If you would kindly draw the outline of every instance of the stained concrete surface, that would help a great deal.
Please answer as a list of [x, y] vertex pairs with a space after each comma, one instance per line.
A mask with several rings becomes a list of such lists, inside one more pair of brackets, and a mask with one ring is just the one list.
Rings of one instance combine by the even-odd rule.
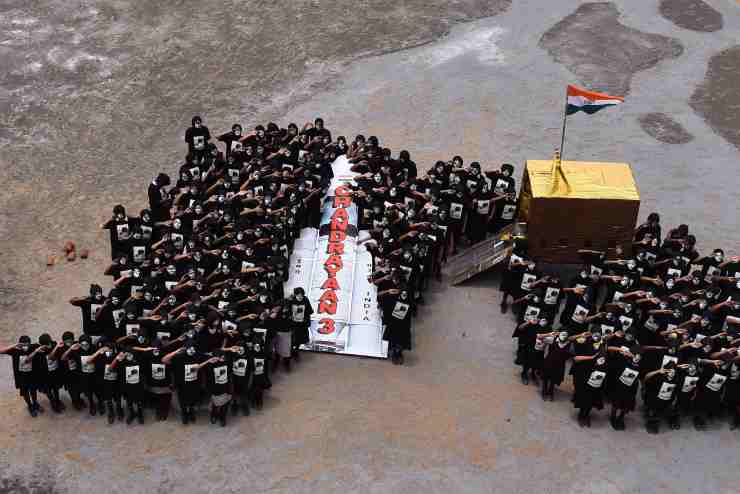
[[[565, 84], [599, 80], [600, 66], [587, 73], [573, 73], [537, 45], [544, 34], [578, 9], [578, 2], [522, 0], [491, 13], [489, 2], [302, 2], [293, 10], [268, 2], [249, 2], [235, 14], [230, 3], [171, 1], [159, 6], [134, 2], [95, 2], [100, 20], [74, 21], [78, 4], [40, 2], [1, 11], [1, 22], [38, 40], [27, 46], [4, 30], [0, 48], [2, 99], [11, 114], [3, 113], [0, 208], [0, 279], [4, 340], [77, 327], [79, 314], [65, 299], [85, 292], [90, 282], [102, 280], [107, 237], [94, 228], [118, 201], [136, 210], [144, 203], [146, 182], [161, 169], [172, 172], [182, 153], [181, 134], [194, 111], [203, 112], [212, 131], [226, 129], [236, 120], [248, 125], [269, 120], [305, 122], [320, 113], [335, 132], [377, 134], [395, 151], [407, 147], [421, 167], [457, 154], [491, 168], [506, 160], [520, 166], [526, 158], [547, 158], [558, 144]], [[0, 491], [17, 492], [202, 492], [243, 490], [283, 492], [735, 492], [739, 479], [738, 436], [721, 423], [701, 434], [688, 427], [656, 437], [644, 433], [637, 415], [628, 417], [626, 433], [613, 432], [601, 414], [590, 431], [577, 428], [566, 384], [554, 403], [542, 403], [533, 387], [523, 387], [512, 364], [511, 317], [498, 314], [497, 276], [489, 273], [458, 287], [435, 285], [416, 324], [415, 347], [403, 368], [382, 361], [308, 354], [290, 375], [277, 374], [263, 413], [236, 419], [225, 430], [200, 422], [186, 429], [175, 421], [128, 428], [78, 414], [30, 419], [13, 391], [7, 358], [0, 366]], [[578, 114], [569, 118], [566, 158], [632, 162], [643, 199], [641, 218], [658, 209], [668, 226], [687, 221], [704, 251], [719, 245], [736, 254], [739, 241], [737, 149], [715, 132], [687, 103], [704, 80], [710, 58], [738, 43], [740, 16], [735, 2], [707, 2], [724, 15], [724, 28], [712, 34], [680, 29], [659, 15], [659, 1], [631, 2], [613, 1], [619, 13], [602, 29], [606, 33], [629, 29], [677, 40], [685, 51], [632, 74], [626, 104], [591, 116]], [[58, 43], [61, 49], [125, 61], [105, 76], [105, 65], [77, 65], [73, 76], [42, 73], [19, 82], [6, 72], [48, 52]], [[695, 138], [684, 144], [663, 144], [641, 129], [641, 114], [665, 113]], [[45, 268], [44, 257], [69, 236], [94, 249], [92, 259]], [[301, 53], [328, 51], [305, 68], [292, 61], [275, 69], [266, 59], [289, 55], [280, 40]], [[262, 42], [264, 58], [249, 49], [246, 63], [220, 68], [219, 52]], [[70, 26], [90, 22], [78, 45], [57, 34]], [[262, 34], [234, 36], [237, 14]], [[338, 22], [351, 9], [364, 9], [365, 22]], [[391, 53], [368, 57], [366, 38], [373, 34], [373, 49]], [[327, 22], [342, 34], [315, 34]], [[498, 15], [470, 23], [454, 23], [493, 13]], [[296, 10], [306, 17], [303, 23], [290, 23]], [[734, 83], [726, 77], [719, 82], [724, 92]], [[585, 46], [565, 34], [562, 42]], [[452, 25], [450, 35], [430, 42]], [[193, 20], [193, 5], [204, 9]]]
[[693, 138], [680, 124], [664, 113], [647, 113], [639, 117], [638, 120], [643, 130], [658, 141], [670, 144], [684, 144], [688, 142]]
[[705, 32], [712, 32], [721, 29], [723, 25], [723, 17], [721, 13], [702, 0], [661, 0], [660, 5], [660, 13], [667, 19], [673, 22], [678, 26], [687, 29]]

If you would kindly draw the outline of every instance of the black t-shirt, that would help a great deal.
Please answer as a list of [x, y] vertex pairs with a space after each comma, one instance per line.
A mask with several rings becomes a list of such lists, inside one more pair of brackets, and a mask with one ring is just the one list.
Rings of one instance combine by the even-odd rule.
[[188, 145], [190, 154], [194, 151], [200, 152], [205, 151], [207, 142], [211, 139], [209, 128], [201, 124], [200, 128], [191, 127], [187, 129], [185, 136], [185, 141]]

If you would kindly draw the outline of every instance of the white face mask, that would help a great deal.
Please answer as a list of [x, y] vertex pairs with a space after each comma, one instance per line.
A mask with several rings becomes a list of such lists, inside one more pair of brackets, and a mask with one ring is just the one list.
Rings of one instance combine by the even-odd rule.
[[192, 347], [187, 349], [187, 354], [190, 356], [194, 355], [196, 353], [194, 347], [193, 349]]
[[302, 295], [298, 295], [297, 294], [296, 299], [298, 302], [302, 302], [304, 300], [304, 296]]

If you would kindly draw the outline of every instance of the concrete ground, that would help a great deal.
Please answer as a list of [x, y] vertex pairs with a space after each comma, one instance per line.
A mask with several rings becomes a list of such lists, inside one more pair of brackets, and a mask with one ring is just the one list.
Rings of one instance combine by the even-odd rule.
[[[0, 5], [0, 141], [0, 181], [0, 305], [4, 314], [1, 340], [15, 341], [18, 335], [78, 329], [78, 310], [66, 304], [68, 297], [85, 293], [90, 282], [102, 280], [107, 237], [95, 227], [119, 201], [136, 210], [144, 204], [146, 183], [160, 170], [173, 172], [182, 152], [181, 135], [194, 112], [202, 113], [213, 132], [228, 128], [236, 120], [248, 125], [269, 120], [304, 122], [320, 114], [335, 133], [377, 135], [396, 152], [405, 147], [421, 167], [456, 154], [490, 167], [550, 156], [558, 144], [565, 84], [576, 83], [627, 97], [625, 105], [590, 116], [576, 114], [568, 119], [567, 159], [631, 162], [642, 196], [641, 217], [658, 210], [667, 226], [687, 222], [704, 252], [718, 245], [737, 255], [740, 238], [736, 87], [730, 75], [739, 66], [740, 12], [735, 0], [681, 1], [681, 12], [658, 0], [586, 4], [564, 0], [469, 1], [259, 2], [163, 1], [7, 2]], [[497, 274], [484, 274], [461, 286], [435, 285], [416, 324], [416, 346], [403, 368], [378, 360], [308, 354], [289, 376], [278, 373], [262, 414], [233, 420], [226, 430], [200, 422], [185, 429], [175, 420], [132, 428], [74, 413], [30, 419], [12, 389], [9, 358], [0, 367], [0, 492], [269, 492], [563, 492], [586, 493], [655, 492], [736, 492], [739, 479], [738, 436], [721, 423], [700, 434], [689, 427], [655, 436], [645, 434], [637, 413], [627, 418], [627, 432], [613, 432], [602, 413], [589, 431], [577, 428], [567, 382], [553, 403], [542, 403], [534, 387], [521, 385], [512, 362], [511, 318], [498, 313]], [[91, 259], [46, 268], [43, 261], [69, 237], [94, 250]], [[699, 12], [704, 25], [682, 17], [683, 12]]]

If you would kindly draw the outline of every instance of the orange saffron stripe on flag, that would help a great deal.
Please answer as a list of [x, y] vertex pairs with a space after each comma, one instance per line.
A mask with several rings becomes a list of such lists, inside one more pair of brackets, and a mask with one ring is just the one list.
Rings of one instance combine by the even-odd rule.
[[608, 94], [589, 91], [584, 89], [573, 85], [567, 85], [567, 96], [581, 96], [591, 100], [600, 100], [611, 99], [615, 100], [624, 101], [623, 97], [607, 95]]

